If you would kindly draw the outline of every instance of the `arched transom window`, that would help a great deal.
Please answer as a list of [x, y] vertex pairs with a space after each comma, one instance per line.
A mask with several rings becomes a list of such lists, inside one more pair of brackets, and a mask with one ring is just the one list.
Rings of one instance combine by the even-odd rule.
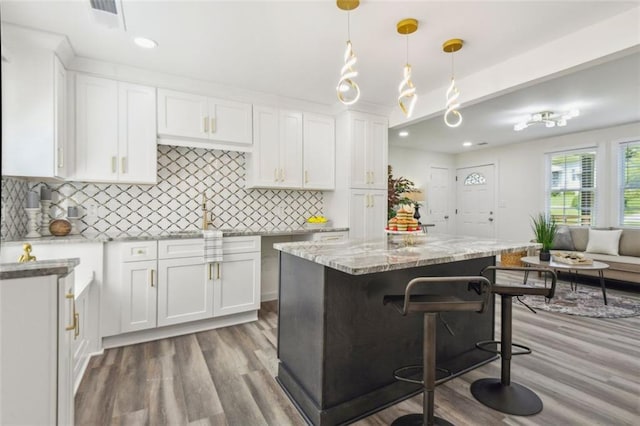
[[466, 177], [464, 181], [464, 185], [481, 185], [486, 183], [486, 179], [482, 174], [475, 172], [473, 172]]

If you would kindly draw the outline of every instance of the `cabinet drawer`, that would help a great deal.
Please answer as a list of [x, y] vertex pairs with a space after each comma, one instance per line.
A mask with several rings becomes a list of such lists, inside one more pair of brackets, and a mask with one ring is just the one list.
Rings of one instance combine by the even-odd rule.
[[223, 255], [238, 253], [252, 252], [261, 250], [260, 240], [260, 236], [252, 236], [248, 237], [242, 236], [236, 237], [227, 237], [223, 238]]
[[157, 241], [137, 241], [135, 242], [131, 242], [123, 243], [121, 253], [123, 262], [151, 260], [155, 260], [157, 256]]
[[313, 234], [311, 240], [314, 241], [335, 242], [342, 241], [346, 241], [348, 238], [348, 231], [337, 231], [335, 232], [321, 232]]
[[165, 240], [158, 241], [158, 258], [162, 259], [190, 257], [199, 257], [204, 256], [204, 239], [200, 238], [195, 239], [187, 239]]

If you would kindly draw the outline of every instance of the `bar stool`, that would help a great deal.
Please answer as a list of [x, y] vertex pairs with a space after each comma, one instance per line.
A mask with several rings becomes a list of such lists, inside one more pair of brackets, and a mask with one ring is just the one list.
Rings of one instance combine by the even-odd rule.
[[[394, 377], [399, 380], [423, 385], [423, 413], [406, 415], [398, 418], [393, 422], [391, 426], [420, 425], [453, 425], [449, 422], [434, 415], [434, 393], [436, 382], [436, 323], [437, 315], [442, 312], [467, 311], [483, 312], [488, 304], [491, 292], [491, 282], [484, 276], [453, 276], [451, 277], [422, 277], [413, 279], [407, 284], [404, 295], [388, 295], [384, 297], [383, 304], [391, 304], [404, 316], [410, 313], [420, 313], [424, 314], [422, 380], [420, 381], [401, 376], [402, 372], [414, 366], [400, 368], [394, 371]], [[480, 300], [464, 300], [454, 296], [432, 295], [411, 295], [411, 291], [418, 283], [457, 283], [466, 282], [470, 290], [471, 286], [482, 296]]]
[[[515, 285], [504, 285], [495, 283], [495, 278], [491, 289], [492, 293], [501, 295], [501, 341], [483, 341], [475, 344], [478, 349], [501, 355], [501, 378], [486, 378], [477, 380], [471, 384], [471, 394], [480, 402], [489, 407], [507, 414], [526, 416], [536, 414], [542, 410], [543, 404], [539, 397], [531, 390], [517, 383], [511, 382], [511, 357], [517, 355], [531, 354], [531, 348], [512, 342], [512, 300], [514, 296], [518, 297], [526, 295], [541, 296], [550, 299], [554, 296], [557, 278], [555, 272], [547, 268], [537, 267], [503, 267], [489, 266], [482, 271], [483, 276], [487, 271], [523, 271], [525, 276], [530, 272], [541, 272], [551, 276], [552, 282], [550, 287], [532, 287], [525, 284]], [[499, 345], [501, 350], [495, 350], [487, 347], [494, 345]], [[513, 352], [513, 347], [519, 348]]]

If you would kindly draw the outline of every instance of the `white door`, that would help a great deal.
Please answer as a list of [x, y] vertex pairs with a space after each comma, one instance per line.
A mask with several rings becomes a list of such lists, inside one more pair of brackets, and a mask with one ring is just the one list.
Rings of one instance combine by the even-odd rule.
[[457, 234], [488, 238], [493, 238], [495, 234], [495, 199], [494, 164], [481, 166], [457, 169], [457, 210]]
[[279, 124], [280, 128], [280, 185], [289, 188], [294, 187], [298, 188], [302, 186], [302, 139], [303, 135], [302, 128], [302, 114], [298, 112], [286, 111], [281, 111]]
[[213, 315], [212, 303], [213, 285], [213, 276], [211, 265], [203, 263], [202, 257], [190, 258], [164, 259], [158, 260], [158, 325], [162, 326], [209, 318]]
[[121, 323], [121, 332], [127, 332], [147, 329], [156, 327], [157, 278], [156, 261], [127, 262], [122, 264]]
[[118, 174], [118, 89], [116, 81], [78, 74], [76, 80], [76, 179], [90, 181], [116, 181]]
[[157, 110], [158, 134], [179, 137], [186, 137], [204, 139], [209, 138], [209, 126], [208, 99], [203, 96], [163, 89], [158, 89], [158, 101]]
[[350, 120], [351, 130], [351, 188], [367, 188], [369, 185], [369, 180], [367, 154], [367, 149], [369, 126], [369, 122], [364, 115], [353, 113]]
[[74, 272], [58, 280], [59, 292], [58, 346], [57, 350], [58, 360], [57, 372], [58, 382], [57, 396], [58, 406], [58, 425], [70, 425], [74, 424], [74, 409], [73, 362], [72, 342], [77, 335], [79, 325], [77, 324], [76, 315], [77, 314], [74, 295]]
[[427, 205], [425, 210], [420, 212], [423, 216], [420, 221], [424, 224], [432, 224], [436, 226], [427, 228], [429, 233], [452, 233], [452, 216], [449, 209], [449, 198], [451, 191], [450, 169], [442, 167], [431, 167], [430, 172], [430, 179], [427, 194]]
[[369, 210], [371, 201], [369, 192], [365, 190], [352, 190], [351, 192], [349, 204], [349, 239], [364, 239], [367, 232], [366, 223], [366, 219], [368, 211]]
[[370, 205], [368, 209], [366, 220], [367, 224], [367, 239], [383, 238], [385, 234], [384, 230], [387, 224], [388, 206], [387, 191], [377, 191], [369, 191]]
[[119, 181], [131, 183], [142, 183], [155, 184], [157, 180], [157, 151], [156, 114], [155, 110], [156, 102], [156, 96], [155, 89], [151, 87], [125, 83], [118, 83], [119, 115], [118, 123], [119, 129]]
[[66, 71], [57, 56], [53, 55], [54, 65], [54, 134], [55, 148], [54, 157], [55, 161], [54, 168], [54, 174], [58, 177], [67, 177], [70, 173], [71, 168], [69, 167], [68, 160], [71, 156], [69, 150], [70, 145], [68, 140], [67, 123], [68, 116], [67, 111], [67, 76]]
[[224, 254], [224, 261], [218, 264], [220, 269], [215, 271], [214, 292], [213, 302], [214, 306], [214, 316], [220, 316], [256, 310], [260, 307], [260, 261], [261, 255], [259, 251], [254, 253]]
[[209, 98], [210, 129], [210, 139], [243, 144], [248, 145], [252, 145], [252, 105], [244, 103], [219, 99], [215, 99]]
[[387, 170], [388, 164], [388, 124], [386, 119], [372, 117], [369, 124], [369, 135], [367, 149], [368, 169], [371, 188], [380, 189], [387, 189], [388, 183], [388, 174]]
[[303, 113], [303, 188], [307, 189], [326, 190], [333, 190], [335, 187], [335, 123], [333, 117], [308, 113]]
[[251, 185], [276, 187], [279, 186], [280, 175], [279, 128], [279, 117], [278, 110], [274, 108], [257, 106], [254, 109], [253, 121], [254, 129], [253, 139], [254, 138], [253, 154], [251, 156]]

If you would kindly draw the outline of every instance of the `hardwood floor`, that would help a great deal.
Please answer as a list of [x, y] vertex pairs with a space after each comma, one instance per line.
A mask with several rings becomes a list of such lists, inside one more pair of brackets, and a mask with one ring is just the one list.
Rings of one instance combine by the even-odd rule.
[[[303, 425], [304, 421], [274, 379], [277, 371], [276, 347], [277, 307], [275, 302], [263, 303], [257, 322], [131, 346], [106, 350], [103, 355], [92, 358], [76, 396], [76, 425], [221, 425], [242, 426], [265, 425]], [[475, 379], [500, 376], [499, 360], [439, 386], [436, 391], [436, 414], [458, 425], [640, 425], [640, 317], [620, 319], [596, 319], [542, 312], [535, 315], [516, 302], [513, 317], [514, 341], [533, 347], [533, 355], [513, 357], [512, 380], [532, 388], [543, 399], [544, 409], [538, 415], [527, 417], [508, 416], [483, 406], [470, 395], [469, 386]], [[359, 426], [388, 425], [399, 415], [421, 411], [421, 397], [417, 396], [355, 423]]]

